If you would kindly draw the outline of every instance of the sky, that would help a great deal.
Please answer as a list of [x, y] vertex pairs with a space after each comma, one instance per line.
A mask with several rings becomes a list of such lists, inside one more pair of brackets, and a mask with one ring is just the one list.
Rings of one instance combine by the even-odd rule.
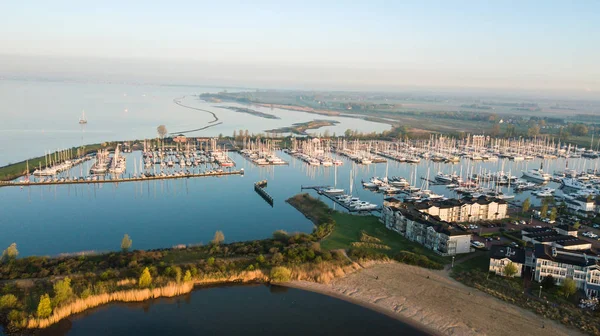
[[0, 1], [0, 77], [26, 76], [86, 77], [104, 80], [151, 81], [207, 85], [233, 85], [272, 88], [360, 89], [393, 90], [405, 87], [474, 88], [526, 90], [552, 90], [600, 95], [600, 1], [508, 1], [312, 1], [113, 1], [39, 1]]

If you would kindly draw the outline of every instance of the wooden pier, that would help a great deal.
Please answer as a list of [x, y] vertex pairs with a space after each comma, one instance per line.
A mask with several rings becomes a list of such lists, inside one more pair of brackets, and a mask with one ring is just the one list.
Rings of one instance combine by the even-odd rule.
[[197, 174], [185, 174], [169, 176], [159, 176], [137, 177], [114, 179], [83, 180], [46, 181], [42, 182], [32, 182], [10, 181], [0, 181], [0, 187], [15, 186], [33, 186], [56, 185], [90, 184], [111, 183], [138, 182], [158, 180], [180, 179], [185, 178], [207, 177], [216, 176], [239, 175], [244, 175], [244, 169], [226, 172], [201, 173]]
[[254, 190], [268, 203], [273, 207], [274, 205], [274, 201], [271, 195], [269, 195], [267, 191], [264, 189], [267, 185], [267, 180], [261, 180], [263, 181], [256, 182], [254, 185]]

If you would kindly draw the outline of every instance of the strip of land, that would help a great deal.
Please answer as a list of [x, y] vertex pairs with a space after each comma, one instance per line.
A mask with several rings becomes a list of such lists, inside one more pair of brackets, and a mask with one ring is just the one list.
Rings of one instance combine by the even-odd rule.
[[583, 335], [577, 331], [523, 309], [497, 299], [473, 288], [467, 287], [448, 277], [444, 271], [433, 271], [418, 267], [396, 263], [387, 263], [372, 266], [325, 284], [303, 281], [292, 281], [289, 286], [337, 297], [370, 308], [414, 325], [419, 325], [426, 331], [444, 335], [552, 335]]
[[301, 123], [296, 123], [291, 126], [287, 127], [283, 127], [265, 131], [271, 133], [291, 133], [299, 135], [308, 135], [307, 130], [311, 130], [318, 129], [322, 127], [332, 126], [339, 123], [338, 121], [328, 120], [315, 120]]
[[215, 107], [226, 109], [228, 109], [236, 112], [249, 114], [255, 116], [264, 118], [269, 119], [280, 119], [280, 118], [272, 114], [265, 113], [247, 108], [238, 107], [232, 106], [217, 106]]
[[183, 107], [199, 111], [210, 113], [214, 118], [215, 119], [209, 122], [209, 123], [213, 123], [218, 121], [219, 119], [215, 113], [214, 112], [185, 105], [181, 103], [182, 98], [183, 99], [187, 97], [185, 96], [182, 97], [173, 99], [173, 102], [178, 105], [182, 107]]

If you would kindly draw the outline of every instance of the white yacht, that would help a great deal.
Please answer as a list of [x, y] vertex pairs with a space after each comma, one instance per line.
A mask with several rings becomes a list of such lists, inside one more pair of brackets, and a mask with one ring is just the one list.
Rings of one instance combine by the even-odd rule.
[[523, 173], [523, 177], [524, 177], [538, 181], [543, 182], [547, 182], [551, 180], [551, 175], [547, 173], [545, 173], [542, 168], [538, 169], [532, 169], [528, 171], [524, 171]]
[[449, 174], [445, 174], [441, 172], [439, 172], [435, 177], [436, 180], [443, 183], [450, 183], [453, 181], [453, 177]]
[[561, 184], [565, 187], [566, 187], [578, 190], [593, 190], [595, 189], [593, 185], [589, 183], [585, 183], [575, 178], [565, 178], [561, 180]]

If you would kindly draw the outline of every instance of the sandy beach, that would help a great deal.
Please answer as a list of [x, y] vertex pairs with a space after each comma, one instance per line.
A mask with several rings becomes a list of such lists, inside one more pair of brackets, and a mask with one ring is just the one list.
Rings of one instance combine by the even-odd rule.
[[289, 286], [337, 297], [378, 311], [392, 317], [399, 319], [433, 334], [442, 335], [490, 335], [494, 336], [507, 335], [582, 335], [579, 331], [571, 329], [533, 313], [497, 299], [476, 289], [464, 285], [452, 279], [443, 271], [434, 271], [398, 263], [388, 263], [371, 266], [327, 284], [320, 284], [303, 281], [290, 282]]

